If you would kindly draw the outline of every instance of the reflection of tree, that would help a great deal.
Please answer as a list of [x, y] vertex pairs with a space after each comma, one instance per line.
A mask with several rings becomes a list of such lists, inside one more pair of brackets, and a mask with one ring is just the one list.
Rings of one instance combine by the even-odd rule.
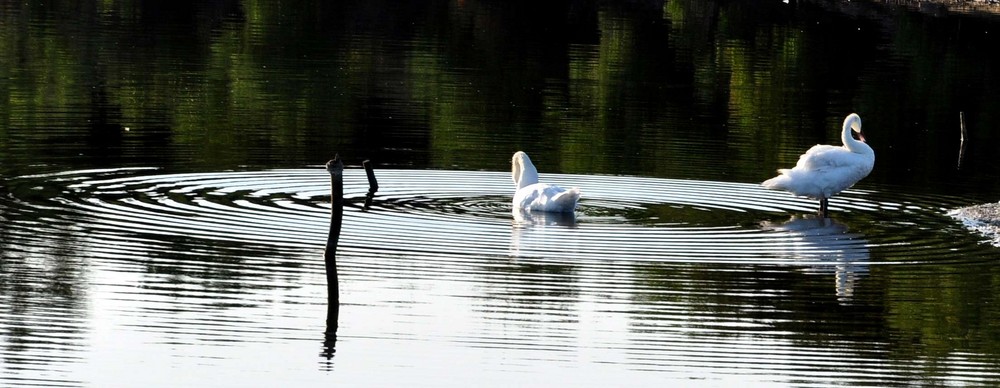
[[[891, 357], [910, 363], [916, 360], [922, 364], [921, 368], [926, 374], [945, 380], [956, 363], [984, 364], [994, 370], [1000, 369], [1000, 355], [997, 350], [1000, 339], [1000, 327], [996, 323], [1000, 318], [1000, 270], [995, 266], [995, 254], [981, 263], [960, 265], [946, 264], [928, 265], [924, 268], [912, 271], [895, 270], [885, 274], [886, 299], [894, 302], [886, 304], [886, 329], [891, 340]], [[1000, 382], [996, 375], [984, 376], [987, 385], [995, 385]]]
[[[643, 282], [637, 286], [635, 297], [640, 306], [651, 306], [637, 315], [637, 330], [655, 330], [663, 324], [659, 320], [686, 318], [691, 326], [721, 331], [710, 335], [737, 336], [744, 332], [725, 329], [734, 324], [762, 327], [760, 333], [775, 332], [790, 340], [814, 346], [826, 346], [837, 341], [877, 342], [881, 340], [879, 312], [882, 308], [879, 304], [856, 303], [845, 306], [829, 289], [830, 283], [783, 265], [759, 265], [748, 268], [742, 265], [710, 264], [656, 264], [637, 268]], [[712, 319], [694, 319], [708, 315]]]
[[[384, 161], [495, 169], [514, 148], [536, 149], [551, 159], [539, 161], [567, 172], [629, 173], [705, 178], [693, 165], [704, 165], [751, 182], [768, 176], [767, 166], [789, 165], [798, 154], [781, 152], [827, 141], [847, 110], [861, 111], [884, 158], [872, 180], [908, 167], [941, 172], [937, 157], [913, 161], [900, 155], [955, 152], [937, 136], [899, 136], [921, 130], [937, 133], [953, 126], [957, 110], [966, 111], [975, 144], [992, 144], [995, 136], [985, 131], [997, 118], [987, 106], [996, 80], [992, 58], [976, 50], [987, 43], [987, 20], [967, 17], [942, 18], [920, 13], [852, 3], [840, 9], [825, 2], [755, 3], [701, 1], [500, 3], [495, 1], [365, 2], [240, 2], [223, 0], [206, 2], [33, 2], [7, 5], [0, 28], [0, 120], [0, 144], [9, 144], [10, 135], [56, 146], [46, 150], [46, 158], [91, 155], [95, 162], [217, 165], [300, 164], [326, 158], [330, 149], [350, 149]], [[46, 112], [114, 112], [99, 133], [73, 115]], [[29, 148], [2, 155], [7, 162], [38, 159]], [[992, 168], [974, 147], [969, 168]], [[942, 101], [952, 108], [923, 109], [933, 101]], [[702, 144], [702, 152], [689, 153], [690, 144]], [[913, 180], [939, 174], [906, 174]], [[94, 156], [93, 143], [107, 148]]]
[[[163, 246], [149, 250], [144, 258], [144, 268], [148, 276], [140, 286], [152, 292], [180, 299], [188, 295], [192, 287], [217, 295], [217, 297], [204, 299], [204, 304], [219, 307], [247, 306], [254, 303], [238, 300], [235, 296], [262, 290], [296, 288], [297, 278], [293, 273], [298, 264], [289, 262], [280, 263], [282, 271], [268, 270], [270, 266], [261, 262], [269, 257], [280, 260], [283, 255], [276, 252], [275, 248], [264, 245], [209, 240], [201, 238], [187, 238], [177, 237], [163, 242]], [[139, 234], [135, 236], [151, 240], [163, 240], [163, 236]], [[263, 277], [254, 272], [269, 273]], [[199, 254], [195, 252], [212, 252], [209, 254]]]
[[713, 105], [723, 105], [728, 109], [718, 114], [727, 117], [729, 145], [732, 160], [754, 160], [759, 163], [737, 163], [727, 165], [736, 176], [764, 179], [769, 171], [760, 167], [794, 164], [798, 153], [782, 153], [783, 150], [797, 150], [836, 138], [833, 130], [847, 111], [863, 109], [844, 97], [857, 88], [857, 77], [873, 59], [874, 52], [870, 43], [876, 39], [876, 29], [870, 27], [870, 22], [853, 20], [846, 15], [831, 14], [811, 5], [770, 3], [709, 3], [680, 1], [668, 5], [666, 12], [675, 22], [677, 40], [691, 52], [691, 60], [696, 70], [694, 81], [700, 91], [713, 90], [711, 94], [703, 92], [698, 96]]
[[[9, 201], [13, 199], [6, 190], [16, 193], [45, 191], [41, 187], [31, 184], [25, 185], [3, 181], [3, 197], [0, 201], [0, 262], [0, 316], [5, 317], [0, 335], [3, 339], [2, 362], [9, 370], [20, 369], [44, 371], [61, 379], [73, 380], [71, 375], [60, 375], [60, 364], [78, 358], [74, 353], [83, 350], [82, 334], [86, 331], [87, 259], [79, 255], [80, 240], [69, 223], [60, 222], [66, 213], [52, 208], [25, 209], [22, 205]], [[40, 220], [53, 223], [51, 233], [41, 233], [37, 226]]]
[[[764, 229], [794, 237], [794, 241], [776, 240], [766, 254], [795, 260], [787, 264], [754, 265], [697, 263], [691, 264], [658, 263], [635, 267], [640, 279], [634, 297], [644, 309], [636, 313], [633, 330], [649, 334], [680, 329], [674, 327], [706, 329], [711, 337], [737, 337], [746, 333], [766, 337], [773, 331], [774, 336], [812, 347], [842, 347], [845, 342], [852, 344], [845, 351], [854, 352], [881, 364], [910, 366], [914, 375], [922, 381], [947, 381], [957, 366], [967, 362], [971, 375], [1000, 367], [996, 345], [1000, 330], [993, 322], [1000, 318], [1000, 311], [994, 303], [1000, 289], [1000, 274], [995, 265], [995, 252], [982, 248], [983, 262], [966, 257], [961, 263], [939, 263], [942, 257], [933, 251], [937, 247], [920, 245], [921, 233], [911, 233], [897, 242], [887, 242], [887, 247], [869, 246], [860, 235], [903, 236], [914, 226], [907, 222], [880, 225], [879, 221], [862, 216], [852, 224], [856, 231], [848, 232], [841, 223], [813, 218], [794, 218], [788, 222], [765, 225]], [[893, 263], [868, 267], [850, 265], [852, 260], [882, 262], [887, 252], [904, 252], [911, 243], [916, 257], [892, 257]], [[730, 330], [731, 326], [760, 327], [748, 331]], [[983, 376], [986, 385], [995, 384], [996, 376]], [[970, 239], [954, 246], [976, 246]]]
[[[230, 342], [235, 332], [218, 328], [223, 319], [244, 320], [246, 308], [274, 302], [257, 296], [271, 290], [300, 288], [303, 263], [287, 258], [301, 255], [301, 249], [255, 241], [252, 230], [267, 230], [266, 221], [247, 216], [237, 225], [205, 221], [207, 231], [187, 228], [203, 216], [196, 207], [240, 209], [234, 202], [270, 206], [287, 199], [285, 193], [248, 196], [248, 190], [220, 193], [204, 189], [181, 194], [163, 186], [126, 184], [104, 193], [80, 183], [121, 176], [55, 174], [47, 176], [5, 179], [0, 186], [0, 321], [0, 356], [5, 376], [0, 376], [0, 381], [44, 379], [53, 384], [76, 384], [77, 375], [67, 371], [79, 370], [83, 358], [95, 356], [86, 350], [108, 346], [99, 328], [122, 323], [114, 318], [123, 313], [139, 321], [149, 338], [202, 331], [215, 340]], [[178, 201], [174, 211], [144, 214], [142, 204]], [[87, 305], [91, 290], [100, 288], [100, 306]], [[127, 310], [108, 309], [108, 301], [127, 301]], [[103, 205], [98, 210], [86, 203]], [[111, 316], [113, 322], [99, 320]]]
[[[891, 66], [892, 78], [878, 82], [865, 82], [861, 95], [883, 121], [877, 125], [895, 130], [881, 141], [893, 144], [882, 153], [880, 169], [884, 171], [926, 171], [910, 180], [916, 184], [952, 187], [957, 180], [968, 182], [971, 177], [962, 171], [997, 172], [993, 151], [1000, 142], [997, 131], [982, 129], [995, 125], [1000, 116], [992, 103], [1000, 96], [1000, 77], [996, 72], [996, 62], [981, 55], [981, 50], [996, 44], [988, 31], [996, 27], [994, 22], [977, 18], [939, 18], [916, 12], [900, 12], [888, 27], [893, 28], [891, 54], [896, 59]], [[971, 165], [963, 163], [962, 170], [955, 174], [953, 164], [939, 162], [950, 158], [955, 159], [959, 145], [958, 114], [963, 110], [968, 128], [979, 128], [978, 133], [971, 133], [970, 140], [981, 146]], [[904, 134], [927, 132], [927, 136], [908, 136]], [[871, 78], [883, 77], [872, 73]], [[985, 185], [993, 186], [993, 179]]]

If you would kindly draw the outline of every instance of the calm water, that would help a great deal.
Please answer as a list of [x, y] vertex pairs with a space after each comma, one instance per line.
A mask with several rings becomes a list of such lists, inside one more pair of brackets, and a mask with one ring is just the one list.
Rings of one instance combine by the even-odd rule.
[[[469, 0], [432, 2], [197, 2], [0, 2], [0, 386], [513, 386], [717, 386], [742, 383], [754, 386], [994, 386], [1000, 384], [1000, 248], [946, 214], [953, 208], [1000, 199], [998, 72], [999, 17], [856, 2], [487, 2]], [[878, 159], [872, 175], [831, 202], [832, 220], [816, 219], [814, 202], [757, 186], [813, 144], [835, 142], [839, 124], [848, 112], [858, 112]], [[352, 164], [374, 159], [381, 189], [366, 210], [364, 171], [349, 167], [345, 178], [346, 208], [338, 255], [342, 302], [335, 341], [325, 335], [328, 301], [322, 256], [328, 228], [329, 177], [321, 165], [336, 152]], [[510, 210], [509, 155], [527, 150], [547, 181], [580, 187], [585, 194], [575, 218], [515, 219]], [[959, 111], [969, 131], [960, 160]]]

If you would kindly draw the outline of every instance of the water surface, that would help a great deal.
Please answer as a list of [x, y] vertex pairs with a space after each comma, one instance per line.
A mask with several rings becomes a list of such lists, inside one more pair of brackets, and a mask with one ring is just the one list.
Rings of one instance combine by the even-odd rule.
[[[980, 383], [996, 381], [996, 358], [986, 343], [945, 338], [915, 346], [911, 341], [927, 338], [924, 325], [952, 307], [967, 282], [993, 279], [995, 250], [946, 215], [941, 197], [912, 197], [897, 203], [882, 192], [851, 191], [831, 203], [837, 217], [823, 221], [803, 212], [814, 204], [752, 185], [706, 181], [579, 175], [542, 175], [555, 183], [576, 182], [586, 194], [576, 221], [538, 218], [514, 222], [506, 201], [511, 184], [505, 172], [379, 170], [381, 192], [367, 211], [360, 207], [368, 184], [360, 170], [348, 170], [345, 190], [349, 199], [338, 256], [343, 304], [336, 343], [324, 342], [326, 291], [321, 257], [328, 221], [328, 175], [317, 168], [219, 173], [162, 174], [150, 169], [82, 171], [12, 180], [12, 185], [39, 184], [4, 202], [5, 215], [41, 211], [42, 217], [12, 216], [5, 231], [5, 284], [11, 285], [5, 301], [10, 342], [4, 351], [6, 380], [17, 383], [85, 385], [206, 383], [236, 385], [296, 380], [306, 384], [347, 379], [369, 384], [460, 385], [485, 376], [498, 383], [584, 384], [649, 383], [672, 379], [718, 384], [739, 381], [778, 385], [890, 385], [916, 380]], [[921, 357], [933, 357], [934, 369], [912, 369]], [[44, 200], [29, 194], [40, 191], [61, 193]], [[976, 317], [961, 317], [972, 331], [978, 325]], [[987, 318], [997, 312], [979, 309]], [[942, 321], [943, 329], [960, 330]]]

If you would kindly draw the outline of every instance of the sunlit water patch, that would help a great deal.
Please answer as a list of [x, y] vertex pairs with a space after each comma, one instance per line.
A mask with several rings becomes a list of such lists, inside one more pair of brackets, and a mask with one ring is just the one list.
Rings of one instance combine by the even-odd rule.
[[[506, 172], [376, 170], [381, 189], [369, 205], [363, 203], [369, 185], [362, 170], [350, 169], [344, 174], [347, 203], [338, 254], [342, 305], [337, 343], [324, 345], [326, 293], [322, 254], [329, 224], [329, 177], [322, 168], [168, 175], [152, 169], [83, 171], [7, 179], [2, 203], [4, 252], [0, 270], [0, 330], [4, 343], [0, 382], [22, 385], [106, 386], [125, 381], [139, 385], [248, 385], [276, 381], [313, 385], [338, 380], [366, 385], [465, 385], [473, 378], [495, 384], [608, 385], [698, 381], [716, 385], [737, 381], [776, 385], [865, 384], [887, 386], [927, 379], [968, 383], [997, 380], [991, 354], [951, 352], [925, 375], [913, 376], [912, 359], [893, 354], [898, 345], [870, 316], [891, 310], [879, 274], [899, 272], [919, 278], [927, 268], [975, 266], [993, 260], [997, 253], [944, 213], [961, 199], [852, 190], [830, 201], [834, 219], [813, 217], [817, 203], [753, 184], [618, 176], [542, 175], [547, 182], [580, 187], [584, 194], [577, 213], [571, 216], [513, 214], [508, 202], [514, 186]], [[908, 298], [921, 289], [903, 288], [899, 298]]]

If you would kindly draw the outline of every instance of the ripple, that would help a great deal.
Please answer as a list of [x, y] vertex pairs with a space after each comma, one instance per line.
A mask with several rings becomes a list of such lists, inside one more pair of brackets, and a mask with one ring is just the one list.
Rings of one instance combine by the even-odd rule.
[[[825, 223], [808, 215], [816, 210], [814, 201], [763, 189], [757, 184], [619, 176], [545, 175], [547, 182], [580, 187], [584, 193], [576, 217], [532, 216], [519, 220], [511, 214], [508, 199], [513, 187], [506, 173], [441, 171], [379, 170], [381, 188], [369, 209], [361, 209], [368, 182], [362, 170], [345, 171], [345, 195], [347, 202], [342, 250], [381, 249], [391, 252], [462, 253], [479, 255], [559, 258], [563, 260], [600, 260], [609, 258], [644, 261], [780, 264], [798, 263], [823, 264], [839, 254], [864, 265], [873, 264], [863, 253], [871, 249], [907, 250], [904, 258], [963, 248], [961, 243], [937, 233], [926, 233], [927, 239], [900, 241], [890, 236], [869, 236], [899, 228], [955, 226], [938, 211], [942, 198], [924, 201], [938, 205], [930, 208], [918, 198], [881, 200], [877, 192], [850, 190], [829, 201], [835, 220]], [[77, 212], [90, 221], [87, 227], [97, 234], [162, 235], [238, 243], [246, 247], [269, 245], [300, 250], [324, 244], [328, 209], [328, 176], [322, 168], [212, 173], [151, 174], [149, 169], [93, 170], [20, 178], [38, 183], [64, 186], [63, 194], [50, 196], [40, 205], [37, 197], [20, 198], [28, 203]], [[864, 225], [851, 233], [845, 222], [865, 222], [887, 215], [891, 221], [874, 227]], [[35, 187], [35, 191], [55, 192], [60, 189]]]

